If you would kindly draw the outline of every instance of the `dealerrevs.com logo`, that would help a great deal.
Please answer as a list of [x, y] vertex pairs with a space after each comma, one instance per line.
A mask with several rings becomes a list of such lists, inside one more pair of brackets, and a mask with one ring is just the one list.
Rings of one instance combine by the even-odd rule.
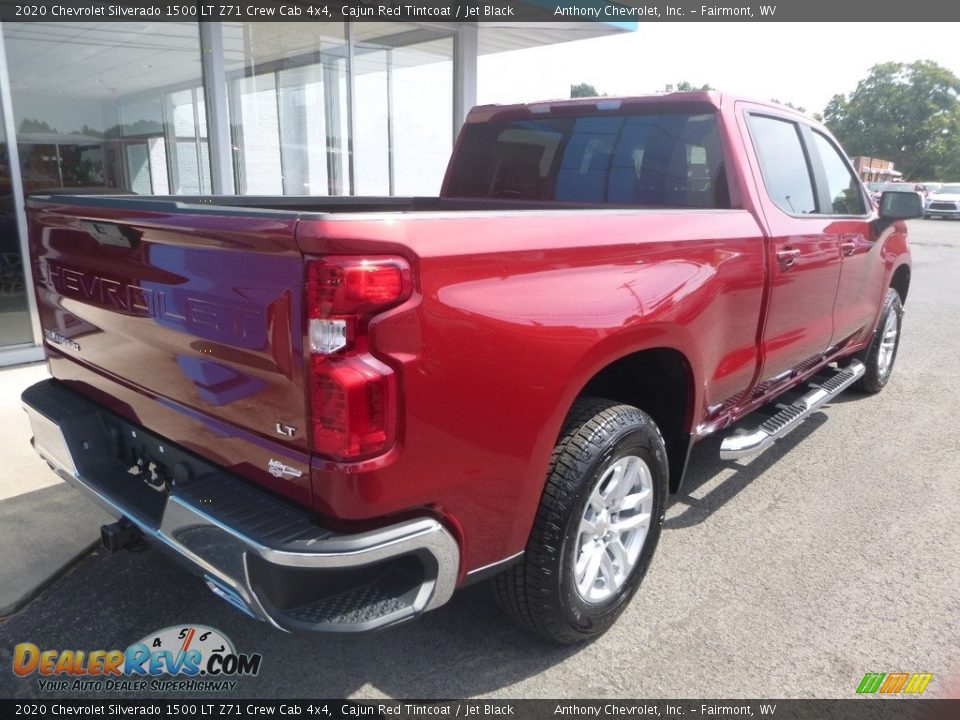
[[198, 625], [170, 626], [122, 649], [66, 650], [44, 649], [27, 641], [14, 647], [13, 672], [22, 678], [37, 677], [38, 689], [45, 692], [160, 691], [229, 691], [237, 689], [238, 677], [258, 675], [262, 660], [262, 655], [238, 653], [230, 639], [216, 629]]

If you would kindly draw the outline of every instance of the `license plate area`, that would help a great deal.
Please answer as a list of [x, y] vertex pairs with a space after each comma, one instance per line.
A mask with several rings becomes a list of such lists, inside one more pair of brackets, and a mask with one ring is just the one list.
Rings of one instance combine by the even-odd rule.
[[94, 403], [54, 381], [45, 381], [29, 388], [23, 395], [24, 402], [45, 418], [35, 430], [35, 435], [45, 427], [58, 428], [63, 440], [58, 443], [44, 442], [45, 447], [60, 447], [59, 453], [64, 456], [54, 458], [68, 473], [77, 475], [86, 487], [95, 492], [145, 527], [160, 528], [170, 491], [179, 484], [186, 484], [215, 470], [214, 466]]
[[146, 511], [152, 524], [159, 528], [168, 496], [174, 487], [183, 485], [214, 470], [214, 467], [166, 440], [109, 412], [100, 411], [109, 456], [113, 466], [110, 476], [117, 479], [112, 484], [114, 492], [121, 490], [128, 501], [135, 498], [139, 507]]
[[115, 458], [125, 469], [131, 480], [141, 482], [147, 487], [154, 491], [165, 495], [169, 493], [173, 483], [175, 471], [183, 472], [179, 460], [175, 465], [170, 465], [173, 453], [168, 451], [168, 445], [144, 432], [128, 427], [110, 426], [108, 430], [114, 438], [116, 449]]

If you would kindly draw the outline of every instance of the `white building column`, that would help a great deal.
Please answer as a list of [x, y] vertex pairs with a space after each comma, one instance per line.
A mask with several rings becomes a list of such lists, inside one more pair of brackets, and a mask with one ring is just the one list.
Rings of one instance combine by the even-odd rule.
[[477, 102], [478, 46], [478, 27], [476, 23], [461, 23], [458, 28], [454, 43], [454, 102], [453, 133], [455, 139], [469, 111]]
[[203, 84], [207, 117], [207, 125], [211, 178], [211, 188], [214, 195], [234, 195], [233, 160], [230, 132], [226, 76], [225, 78], [222, 24], [218, 22], [199, 22]]

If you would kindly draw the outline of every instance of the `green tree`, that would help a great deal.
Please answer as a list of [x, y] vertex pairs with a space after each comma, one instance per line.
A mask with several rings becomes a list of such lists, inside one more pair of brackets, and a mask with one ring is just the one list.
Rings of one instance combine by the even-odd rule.
[[105, 137], [103, 132], [90, 127], [85, 123], [77, 133], [80, 134], [91, 137]]
[[25, 118], [21, 123], [17, 134], [46, 133], [58, 133], [58, 130], [50, 126], [47, 122], [32, 118]]
[[795, 110], [800, 113], [805, 114], [812, 118], [818, 122], [823, 122], [823, 117], [821, 113], [816, 112], [812, 113], [808, 113], [805, 107], [796, 105], [787, 101], [781, 101], [773, 97], [770, 101]]
[[781, 101], [778, 99], [772, 97], [771, 102], [793, 109], [800, 113], [806, 113], [806, 109], [802, 106], [794, 105], [793, 103], [786, 101]]
[[892, 160], [907, 179], [948, 179], [960, 150], [960, 79], [951, 71], [931, 61], [918, 61], [911, 63], [884, 63], [873, 66], [867, 77], [860, 81], [854, 91], [845, 95], [835, 95], [825, 107], [824, 121], [851, 155], [864, 155]]
[[600, 96], [600, 94], [593, 85], [586, 83], [580, 83], [576, 84], [571, 84], [570, 89], [570, 98], [595, 97]]
[[677, 82], [676, 85], [667, 83], [664, 87], [664, 92], [670, 92], [705, 91], [714, 90], [714, 88], [708, 84], [704, 84], [701, 86], [696, 86], [685, 80]]
[[944, 153], [937, 167], [937, 174], [930, 176], [936, 180], [951, 182], [956, 182], [960, 177], [960, 111], [955, 111], [952, 117], [950, 126], [945, 132], [941, 131], [941, 140]]

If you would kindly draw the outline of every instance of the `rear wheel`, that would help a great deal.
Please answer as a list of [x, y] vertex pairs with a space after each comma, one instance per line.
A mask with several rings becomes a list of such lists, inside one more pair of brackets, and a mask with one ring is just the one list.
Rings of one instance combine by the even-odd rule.
[[623, 611], [644, 576], [659, 539], [666, 500], [668, 471], [664, 442], [653, 420], [638, 408], [599, 398], [581, 398], [576, 402], [564, 426], [548, 470], [546, 485], [522, 563], [494, 578], [495, 593], [500, 606], [519, 623], [551, 641], [569, 644], [589, 639], [606, 631]]
[[891, 288], [887, 294], [882, 308], [879, 322], [869, 346], [858, 357], [865, 366], [865, 374], [854, 387], [862, 392], [874, 394], [883, 389], [891, 376], [899, 345], [903, 313], [902, 301], [897, 291]]

